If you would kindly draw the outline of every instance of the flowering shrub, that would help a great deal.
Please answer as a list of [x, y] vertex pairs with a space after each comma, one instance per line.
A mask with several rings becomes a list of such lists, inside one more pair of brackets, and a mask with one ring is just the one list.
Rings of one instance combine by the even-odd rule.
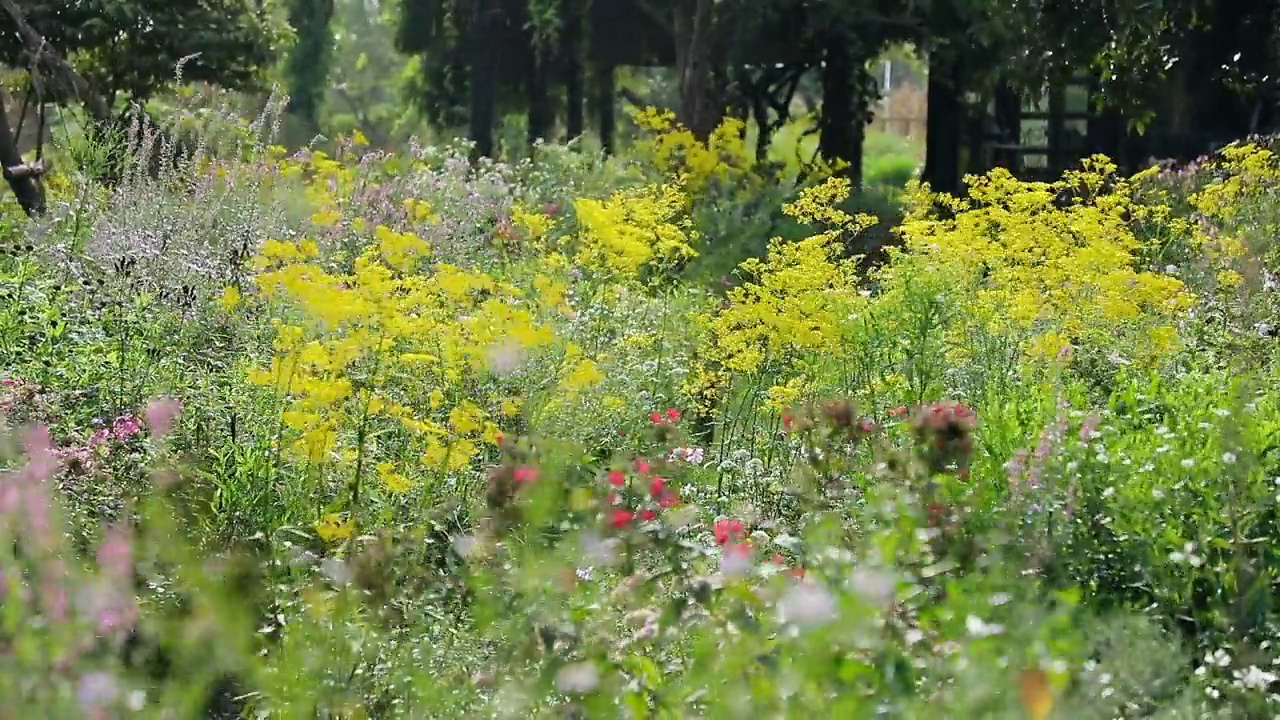
[[[841, 178], [778, 178], [753, 161], [733, 120], [700, 143], [666, 117], [646, 112], [635, 152], [606, 161], [548, 146], [520, 166], [470, 162], [452, 149], [414, 147], [396, 156], [368, 151], [357, 136], [297, 155], [243, 140], [237, 153], [211, 152], [167, 177], [111, 190], [71, 175], [50, 218], [20, 228], [26, 239], [0, 257], [0, 421], [21, 440], [0, 459], [1, 692], [19, 716], [668, 717], [872, 715], [1054, 718], [1271, 716], [1277, 702], [1277, 557], [1279, 389], [1271, 337], [1251, 326], [1271, 319], [1273, 155], [1242, 145], [1192, 171], [1122, 178], [1101, 158], [1053, 183], [1020, 183], [1000, 170], [973, 180], [963, 201], [913, 188], [900, 247], [871, 269], [851, 253], [873, 220], [849, 211], [851, 188]], [[131, 246], [127, 230], [155, 223], [185, 238], [162, 254]], [[221, 212], [250, 218], [231, 231], [199, 229]], [[79, 240], [109, 230], [117, 247]], [[173, 268], [217, 268], [208, 279]]]
[[[1192, 297], [1177, 278], [1142, 270], [1138, 261], [1144, 249], [1131, 227], [1134, 217], [1160, 211], [1135, 205], [1132, 189], [1105, 159], [1095, 158], [1055, 183], [1020, 183], [1000, 169], [969, 183], [969, 199], [951, 202], [916, 188], [900, 233], [913, 259], [881, 276], [888, 286], [912, 281], [917, 273], [941, 274], [956, 292], [966, 296], [971, 316], [956, 332], [966, 334], [975, 326], [989, 332], [1008, 332], [1026, 337], [1026, 350], [1035, 357], [1052, 358], [1070, 345], [1112, 346], [1118, 340], [1134, 361], [1151, 362], [1168, 355], [1174, 348], [1176, 329], [1171, 322], [1191, 305]], [[949, 218], [935, 214], [935, 201], [948, 205]]]

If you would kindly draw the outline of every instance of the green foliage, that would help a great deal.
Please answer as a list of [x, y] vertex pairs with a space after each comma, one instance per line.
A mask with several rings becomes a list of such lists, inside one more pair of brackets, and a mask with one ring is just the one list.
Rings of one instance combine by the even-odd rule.
[[[230, 87], [252, 87], [261, 80], [263, 70], [273, 62], [281, 29], [270, 5], [246, 0], [208, 0], [190, 3], [173, 3], [162, 0], [93, 1], [40, 0], [20, 3], [31, 25], [58, 51], [70, 57], [80, 71], [110, 97], [120, 94], [143, 101], [174, 80], [180, 61], [185, 80], [210, 82]], [[5, 42], [0, 44], [0, 58], [12, 66], [25, 67], [24, 48], [8, 14], [0, 16]]]
[[335, 0], [290, 0], [288, 20], [295, 33], [295, 42], [286, 59], [289, 100], [288, 110], [298, 116], [308, 127], [319, 130], [321, 102], [329, 85], [330, 68], [333, 55], [333, 33], [330, 26], [335, 12]]
[[[733, 131], [706, 145], [671, 127], [612, 160], [552, 145], [516, 166], [478, 162], [443, 147], [393, 157], [353, 144], [291, 156], [261, 143], [271, 120], [210, 125], [231, 153], [198, 156], [153, 179], [130, 157], [123, 183], [106, 189], [74, 171], [53, 177], [49, 217], [0, 225], [0, 468], [1, 693], [20, 716], [555, 717], [815, 716], [975, 717], [1267, 717], [1276, 697], [1280, 396], [1273, 339], [1253, 326], [1275, 320], [1276, 158], [1256, 148], [1236, 148], [1198, 170], [1121, 179], [1100, 166], [1051, 186], [1023, 183], [997, 172], [976, 181], [973, 199], [945, 207], [909, 191], [904, 242], [870, 278], [844, 256], [870, 224], [851, 213], [893, 197], [759, 173]], [[609, 272], [609, 258], [662, 259], [675, 229], [707, 260], [658, 272]], [[1145, 283], [1190, 291], [1144, 315], [1086, 313], [1082, 305], [1130, 299]], [[708, 283], [733, 255], [768, 251], [736, 266], [733, 290]], [[1143, 364], [1140, 337], [1157, 329], [1168, 340]], [[1027, 339], [1052, 332], [1067, 345], [1027, 347]]]

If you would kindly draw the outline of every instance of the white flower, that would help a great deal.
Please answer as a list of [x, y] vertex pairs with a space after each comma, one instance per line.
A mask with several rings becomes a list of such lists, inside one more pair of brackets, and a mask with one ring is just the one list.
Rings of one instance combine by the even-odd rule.
[[594, 663], [586, 661], [566, 665], [557, 672], [555, 678], [555, 686], [559, 692], [569, 695], [584, 695], [592, 692], [599, 686], [599, 673]]
[[744, 546], [731, 546], [726, 549], [721, 558], [720, 573], [726, 577], [743, 577], [752, 569], [752, 562], [748, 548]]
[[791, 624], [803, 629], [816, 628], [836, 618], [838, 610], [837, 603], [833, 595], [821, 584], [798, 583], [791, 586], [779, 600], [777, 606], [780, 622]]
[[500, 377], [508, 376], [518, 369], [523, 361], [524, 355], [523, 350], [519, 344], [510, 340], [490, 347], [487, 356], [487, 364], [490, 372]]
[[997, 635], [1003, 633], [1004, 629], [1002, 625], [996, 624], [990, 624], [975, 615], [969, 615], [966, 619], [966, 630], [971, 637], [978, 638], [982, 638]]
[[886, 606], [893, 602], [896, 595], [896, 578], [888, 573], [874, 569], [858, 568], [852, 572], [850, 579], [850, 588], [865, 601], [874, 606]]
[[1267, 688], [1277, 680], [1277, 676], [1273, 673], [1265, 671], [1255, 666], [1251, 666], [1244, 671], [1235, 671], [1234, 675], [1247, 689], [1262, 690]]
[[1223, 463], [1228, 464], [1233, 464], [1237, 461], [1237, 457], [1235, 453], [1231, 452], [1225, 452], [1222, 456]]
[[692, 464], [701, 464], [704, 459], [704, 449], [699, 447], [686, 447], [684, 448], [676, 448], [671, 451], [668, 459], [673, 462], [682, 461]]

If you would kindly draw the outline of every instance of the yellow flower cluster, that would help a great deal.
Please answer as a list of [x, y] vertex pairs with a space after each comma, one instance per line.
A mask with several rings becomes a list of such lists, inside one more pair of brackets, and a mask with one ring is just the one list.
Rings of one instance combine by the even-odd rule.
[[1205, 219], [1206, 223], [1196, 228], [1193, 245], [1213, 264], [1219, 286], [1230, 291], [1241, 283], [1242, 260], [1249, 254], [1249, 243], [1265, 243], [1267, 247], [1258, 249], [1262, 255], [1275, 253], [1271, 241], [1280, 230], [1280, 223], [1270, 214], [1259, 215], [1256, 209], [1270, 207], [1266, 199], [1280, 183], [1280, 158], [1272, 151], [1250, 143], [1240, 143], [1225, 148], [1215, 162], [1216, 178], [1190, 197], [1192, 205]]
[[[844, 249], [835, 241], [869, 226], [874, 220], [866, 216], [851, 216], [835, 206], [847, 198], [851, 188], [847, 180], [832, 177], [822, 184], [803, 191], [798, 199], [784, 207], [784, 212], [802, 222], [827, 225], [828, 229], [796, 242], [773, 239], [766, 259], [751, 258], [740, 266], [739, 271], [752, 279], [730, 291], [727, 306], [702, 319], [710, 334], [703, 358], [710, 361], [700, 380], [713, 388], [727, 379], [708, 377], [708, 366], [719, 365], [721, 373], [752, 375], [771, 365], [772, 371], [783, 373], [798, 362], [812, 359], [831, 360], [852, 351], [844, 342], [843, 323], [868, 301], [858, 293], [855, 260], [842, 257]], [[804, 385], [792, 377], [769, 391], [775, 405], [782, 406], [800, 396]]]
[[[270, 366], [251, 370], [250, 381], [274, 389], [286, 403], [281, 420], [292, 436], [291, 454], [323, 477], [353, 470], [352, 461], [363, 457], [389, 492], [404, 494], [416, 484], [414, 475], [441, 474], [469, 467], [484, 441], [496, 442], [501, 420], [519, 413], [519, 400], [485, 393], [483, 380], [496, 348], [518, 353], [551, 344], [554, 331], [539, 319], [546, 300], [483, 273], [432, 261], [427, 243], [415, 235], [378, 227], [349, 274], [323, 268], [316, 243], [271, 241], [263, 245], [254, 280], [259, 296], [277, 312], [275, 353]], [[396, 468], [389, 457], [404, 457], [408, 451], [421, 459], [412, 469]], [[549, 281], [541, 285], [562, 298], [564, 292]]]
[[605, 200], [577, 199], [574, 204], [580, 231], [577, 239], [576, 260], [582, 267], [622, 279], [634, 278], [644, 269], [661, 270], [670, 268], [697, 255], [694, 245], [697, 241], [697, 235], [687, 215], [688, 197], [679, 183], [660, 186], [649, 185], [619, 191]]
[[683, 177], [691, 191], [698, 192], [714, 180], [726, 182], [746, 174], [753, 167], [754, 159], [744, 140], [745, 124], [738, 118], [725, 118], [704, 143], [696, 138], [692, 132], [677, 123], [674, 112], [647, 108], [636, 113], [633, 120], [646, 136], [638, 144], [638, 154], [671, 177]]
[[[955, 292], [964, 294], [971, 321], [991, 332], [1014, 332], [1028, 337], [1027, 349], [1034, 355], [1056, 355], [1070, 342], [1113, 344], [1123, 334], [1127, 347], [1141, 359], [1152, 360], [1171, 350], [1176, 335], [1170, 323], [1193, 299], [1178, 279], [1137, 269], [1137, 257], [1143, 246], [1131, 228], [1135, 213], [1143, 212], [1133, 200], [1131, 183], [1115, 175], [1115, 166], [1098, 156], [1056, 183], [1019, 182], [1002, 168], [970, 180], [969, 198], [963, 201], [935, 196], [917, 185], [909, 192], [908, 211], [900, 233], [915, 262], [899, 263], [882, 275], [889, 284], [913, 282], [908, 275], [928, 272], [945, 276]], [[937, 213], [936, 204], [950, 204], [947, 214]]]

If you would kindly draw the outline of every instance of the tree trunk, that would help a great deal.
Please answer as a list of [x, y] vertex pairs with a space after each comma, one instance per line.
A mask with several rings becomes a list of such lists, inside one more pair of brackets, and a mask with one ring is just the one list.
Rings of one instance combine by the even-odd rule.
[[297, 41], [286, 60], [289, 78], [289, 98], [287, 111], [296, 116], [314, 133], [320, 133], [320, 112], [325, 94], [329, 87], [329, 70], [334, 39], [331, 25], [335, 10], [334, 0], [292, 0], [288, 10], [289, 23], [296, 31]]
[[476, 4], [476, 13], [471, 24], [471, 48], [469, 87], [470, 96], [469, 135], [474, 144], [473, 153], [475, 157], [494, 157], [494, 135], [496, 120], [496, 101], [495, 90], [499, 48], [489, 39], [493, 34], [495, 9], [490, 1], [480, 0]]
[[699, 139], [706, 140], [719, 124], [723, 116], [722, 94], [716, 84], [713, 21], [714, 0], [677, 0], [673, 24], [680, 103], [677, 119]]
[[35, 217], [43, 214], [45, 210], [45, 199], [43, 190], [35, 175], [28, 172], [22, 172], [26, 167], [8, 120], [7, 110], [2, 93], [0, 95], [0, 165], [3, 169], [3, 174], [25, 213], [30, 217]]
[[566, 113], [566, 124], [567, 136], [569, 140], [580, 137], [585, 130], [584, 111], [585, 100], [583, 46], [583, 14], [585, 10], [580, 3], [571, 2], [562, 35], [567, 106]]
[[612, 66], [598, 66], [594, 72], [597, 127], [602, 149], [607, 154], [612, 154], [614, 150], [616, 127], [616, 117], [615, 108], [616, 98], [615, 71]]
[[848, 43], [836, 34], [826, 42], [822, 72], [823, 90], [820, 125], [819, 150], [823, 158], [830, 163], [839, 160], [849, 164], [841, 174], [849, 179], [855, 187], [861, 187], [863, 166], [863, 144], [867, 119], [866, 102], [855, 85], [855, 64]]
[[554, 121], [552, 108], [550, 102], [546, 68], [546, 60], [539, 49], [535, 47], [528, 71], [528, 87], [527, 141], [531, 152], [536, 142], [551, 140], [550, 135]]
[[932, 53], [929, 60], [927, 83], [926, 155], [922, 178], [933, 191], [957, 195], [961, 188], [960, 152], [962, 140], [963, 114], [960, 92], [958, 64], [954, 59], [942, 57], [940, 53]]

